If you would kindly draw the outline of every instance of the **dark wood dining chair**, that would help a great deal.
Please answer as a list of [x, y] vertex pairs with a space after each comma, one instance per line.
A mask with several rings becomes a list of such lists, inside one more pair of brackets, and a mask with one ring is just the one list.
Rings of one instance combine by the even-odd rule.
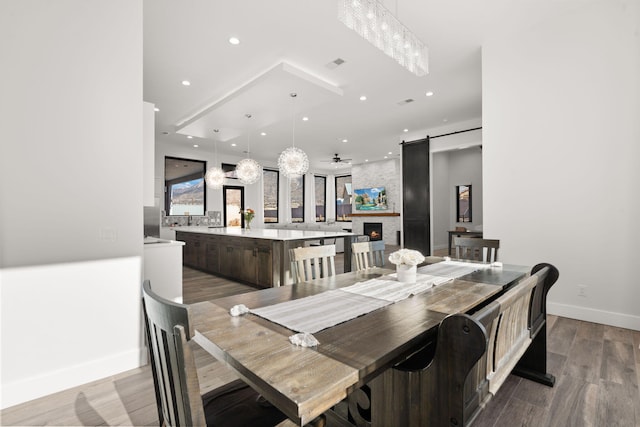
[[487, 262], [494, 262], [498, 261], [499, 240], [495, 239], [490, 239], [466, 237], [453, 237], [453, 245], [455, 248], [456, 258], [463, 259]]
[[188, 306], [164, 299], [153, 292], [148, 280], [143, 282], [143, 308], [158, 410], [160, 425], [167, 426], [274, 426], [286, 419], [284, 414], [267, 402], [255, 391], [240, 379], [201, 395], [194, 358], [189, 345], [193, 332], [190, 326]]

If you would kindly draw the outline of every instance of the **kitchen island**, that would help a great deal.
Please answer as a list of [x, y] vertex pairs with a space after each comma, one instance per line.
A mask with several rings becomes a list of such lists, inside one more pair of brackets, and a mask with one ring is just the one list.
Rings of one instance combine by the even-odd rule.
[[351, 244], [356, 235], [350, 232], [273, 229], [243, 229], [235, 227], [212, 228], [206, 227], [177, 227], [176, 232], [176, 240], [185, 242], [183, 265], [263, 287], [274, 287], [293, 283], [289, 253], [290, 249], [305, 245], [309, 241], [323, 241], [327, 239], [344, 239], [344, 272], [351, 271]]

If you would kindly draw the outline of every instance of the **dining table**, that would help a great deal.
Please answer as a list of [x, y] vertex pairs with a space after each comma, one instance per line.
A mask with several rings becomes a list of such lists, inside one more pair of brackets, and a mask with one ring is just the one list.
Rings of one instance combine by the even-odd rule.
[[[195, 342], [226, 365], [295, 423], [303, 425], [318, 417], [384, 371], [415, 352], [427, 338], [432, 337], [441, 321], [450, 314], [472, 312], [524, 277], [529, 272], [525, 266], [491, 266], [472, 263], [454, 263], [450, 269], [445, 264], [433, 264], [441, 271], [450, 271], [450, 277], [439, 278], [423, 291], [412, 291], [403, 298], [392, 297], [384, 302], [368, 290], [379, 284], [398, 290], [405, 286], [394, 277], [395, 270], [376, 268], [350, 272], [294, 285], [260, 290], [189, 305]], [[296, 327], [280, 320], [269, 320], [267, 313], [281, 307], [283, 312], [304, 320], [314, 320], [314, 325]], [[306, 331], [309, 327], [318, 343], [315, 347], [305, 347], [292, 344], [290, 337]], [[424, 273], [422, 284], [430, 278], [432, 265], [418, 268], [418, 278]], [[248, 307], [250, 313], [234, 316], [230, 314], [231, 309], [241, 305]], [[341, 317], [343, 309], [355, 310], [356, 317], [345, 320]], [[371, 312], [360, 313], [365, 303], [371, 303]], [[348, 301], [340, 306], [332, 304], [343, 300]]]

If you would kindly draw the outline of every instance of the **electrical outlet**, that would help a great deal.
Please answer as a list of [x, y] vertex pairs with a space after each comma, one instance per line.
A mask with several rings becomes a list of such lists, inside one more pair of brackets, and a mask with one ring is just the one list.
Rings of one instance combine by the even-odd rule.
[[117, 229], [112, 227], [101, 227], [99, 230], [99, 235], [98, 237], [100, 241], [105, 242], [113, 242], [117, 241]]
[[578, 296], [583, 297], [587, 297], [587, 286], [585, 285], [578, 285]]

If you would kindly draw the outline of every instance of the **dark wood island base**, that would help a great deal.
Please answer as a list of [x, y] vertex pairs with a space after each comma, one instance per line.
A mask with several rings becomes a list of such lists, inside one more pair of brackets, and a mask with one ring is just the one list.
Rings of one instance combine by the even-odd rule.
[[176, 230], [176, 240], [185, 242], [183, 262], [186, 266], [253, 285], [263, 288], [274, 287], [293, 283], [289, 253], [290, 249], [304, 245], [304, 241], [317, 240], [328, 238], [344, 238], [344, 266], [345, 272], [351, 271], [351, 244], [354, 234], [346, 232], [327, 232], [282, 230], [270, 229], [240, 230], [219, 228], [213, 229], [193, 227], [186, 227], [181, 230]]

